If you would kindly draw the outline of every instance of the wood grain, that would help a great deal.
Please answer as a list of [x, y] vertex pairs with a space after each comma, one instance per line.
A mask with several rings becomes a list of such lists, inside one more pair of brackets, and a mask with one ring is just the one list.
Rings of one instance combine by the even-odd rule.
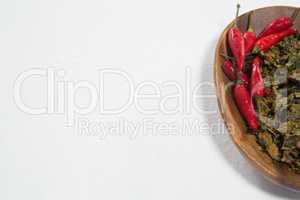
[[[300, 190], [300, 175], [289, 170], [286, 165], [273, 162], [271, 158], [261, 151], [259, 146], [256, 142], [255, 137], [246, 133], [246, 128], [245, 123], [240, 114], [231, 95], [231, 86], [229, 81], [222, 71], [222, 65], [224, 61], [222, 54], [227, 53], [227, 37], [226, 37], [228, 29], [233, 26], [233, 22], [228, 25], [221, 35], [216, 48], [214, 70], [214, 81], [220, 112], [230, 135], [233, 141], [241, 152], [257, 170], [257, 171], [276, 184], [280, 184], [296, 190]], [[279, 6], [271, 7], [262, 8], [252, 11], [252, 24], [256, 33], [260, 33], [267, 24], [276, 18], [284, 15], [291, 16], [295, 9], [295, 7]], [[242, 31], [246, 30], [249, 12], [238, 18], [238, 25]], [[295, 21], [295, 28], [300, 29], [300, 17], [299, 15]]]

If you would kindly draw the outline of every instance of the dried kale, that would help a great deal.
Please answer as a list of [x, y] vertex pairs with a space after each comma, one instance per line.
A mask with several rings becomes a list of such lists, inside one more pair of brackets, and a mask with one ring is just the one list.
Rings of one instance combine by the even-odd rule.
[[297, 173], [300, 173], [300, 34], [295, 35], [287, 38], [272, 48], [267, 52], [260, 55], [262, 62], [262, 73], [265, 84], [266, 87], [272, 89], [272, 94], [269, 96], [255, 98], [255, 106], [261, 126], [260, 130], [256, 132], [256, 136], [257, 142], [268, 155], [275, 160], [287, 164], [291, 169]]

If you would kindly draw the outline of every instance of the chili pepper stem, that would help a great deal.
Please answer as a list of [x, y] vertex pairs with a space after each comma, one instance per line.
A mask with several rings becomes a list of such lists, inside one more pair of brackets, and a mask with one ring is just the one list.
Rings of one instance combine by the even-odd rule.
[[253, 28], [252, 27], [252, 17], [253, 11], [249, 13], [248, 18], [248, 23], [247, 32], [254, 32]]
[[291, 20], [294, 22], [299, 14], [300, 10], [300, 8], [297, 8], [293, 13], [291, 17]]
[[260, 49], [257, 47], [255, 47], [252, 52], [253, 55], [256, 55], [260, 53]]
[[244, 83], [243, 82], [241, 79], [239, 71], [237, 66], [236, 65], [235, 63], [234, 65], [235, 72], [236, 78], [236, 84]]
[[235, 58], [222, 53], [219, 55], [221, 56], [225, 59], [231, 60], [234, 61], [235, 59]]
[[235, 19], [234, 26], [237, 27], [238, 25], [237, 24], [239, 15], [240, 7], [241, 7], [240, 4], [237, 4], [236, 14]]

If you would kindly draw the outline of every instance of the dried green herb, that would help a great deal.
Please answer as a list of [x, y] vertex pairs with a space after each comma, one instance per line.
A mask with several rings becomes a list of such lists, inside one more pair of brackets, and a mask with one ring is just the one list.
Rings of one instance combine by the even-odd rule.
[[257, 142], [268, 155], [275, 160], [287, 164], [291, 169], [297, 173], [300, 173], [300, 34], [295, 35], [287, 38], [260, 56], [263, 61], [262, 68], [262, 73], [266, 87], [270, 88], [272, 91], [272, 95], [265, 97], [255, 97], [255, 105], [257, 113], [261, 126], [260, 130], [256, 132], [256, 136]]

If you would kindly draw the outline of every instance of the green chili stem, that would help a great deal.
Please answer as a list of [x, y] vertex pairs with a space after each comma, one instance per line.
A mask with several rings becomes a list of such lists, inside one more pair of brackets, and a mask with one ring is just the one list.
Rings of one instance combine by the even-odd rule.
[[248, 18], [248, 23], [247, 32], [254, 32], [253, 28], [252, 27], [252, 17], [253, 11], [249, 13]]
[[239, 15], [240, 7], [241, 7], [240, 4], [237, 4], [236, 14], [235, 19], [234, 25], [237, 27], [237, 23]]
[[220, 54], [223, 58], [234, 61], [235, 59], [235, 58], [222, 53]]

